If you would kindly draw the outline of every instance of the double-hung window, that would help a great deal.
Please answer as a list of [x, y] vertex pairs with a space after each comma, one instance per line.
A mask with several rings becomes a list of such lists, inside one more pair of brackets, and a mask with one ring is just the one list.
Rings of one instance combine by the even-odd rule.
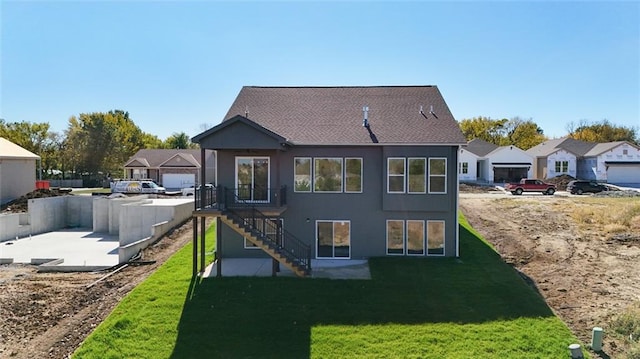
[[389, 193], [405, 193], [405, 158], [388, 158], [387, 168], [388, 174], [388, 179], [387, 184]]
[[555, 161], [555, 172], [558, 173], [567, 173], [568, 171], [568, 161]]
[[468, 174], [468, 162], [463, 162], [459, 163], [459, 173], [462, 174]]
[[447, 190], [446, 185], [446, 158], [429, 158], [429, 193], [446, 193]]
[[345, 158], [345, 193], [362, 193], [362, 158]]

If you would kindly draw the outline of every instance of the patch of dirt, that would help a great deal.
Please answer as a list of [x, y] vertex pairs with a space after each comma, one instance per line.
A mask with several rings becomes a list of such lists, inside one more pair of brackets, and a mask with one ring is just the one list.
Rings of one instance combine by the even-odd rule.
[[511, 196], [461, 195], [460, 208], [472, 226], [488, 241], [492, 244], [505, 260], [527, 277], [527, 281], [543, 296], [548, 304], [584, 344], [590, 344], [592, 327], [603, 327], [605, 333], [603, 349], [604, 355], [592, 353], [592, 357], [619, 357], [624, 351], [625, 341], [616, 337], [609, 330], [612, 319], [626, 308], [637, 302], [640, 296], [640, 242], [638, 233], [629, 227], [629, 232], [613, 235], [607, 232], [605, 225], [592, 224], [588, 226], [581, 226], [571, 215], [572, 211], [589, 210], [595, 205], [593, 200], [580, 197], [538, 196]]
[[128, 266], [89, 288], [88, 286], [106, 275], [110, 271], [97, 273], [38, 273], [34, 266], [17, 264], [0, 265], [0, 358], [68, 358], [94, 328], [103, 321], [124, 296], [152, 273], [173, 254], [192, 239], [192, 222], [188, 221], [142, 252], [142, 261], [157, 261], [150, 265]]
[[553, 178], [543, 180], [547, 183], [553, 184], [556, 185], [556, 189], [560, 191], [565, 191], [569, 182], [576, 179], [576, 178], [573, 177], [569, 175], [564, 174]]
[[461, 183], [459, 184], [459, 188], [460, 192], [471, 193], [485, 193], [490, 192], [499, 191], [495, 186], [491, 185], [480, 184], [471, 182], [467, 183]]
[[37, 189], [22, 196], [5, 204], [0, 207], [0, 213], [13, 213], [28, 212], [28, 200], [32, 199], [54, 197], [60, 196], [69, 195], [70, 190], [63, 190], [56, 188], [52, 188], [50, 189]]

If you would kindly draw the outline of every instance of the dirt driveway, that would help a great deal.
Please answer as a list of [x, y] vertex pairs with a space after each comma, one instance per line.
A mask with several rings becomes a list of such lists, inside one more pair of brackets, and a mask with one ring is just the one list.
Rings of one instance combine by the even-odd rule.
[[545, 196], [531, 195], [515, 196], [508, 194], [461, 194], [460, 208], [474, 228], [495, 247], [504, 259], [528, 277], [554, 311], [584, 343], [590, 344], [592, 327], [599, 326], [605, 329], [604, 353], [614, 358], [625, 352], [625, 341], [614, 336], [610, 331], [612, 318], [640, 299], [640, 204], [640, 198], [598, 198], [590, 196]]

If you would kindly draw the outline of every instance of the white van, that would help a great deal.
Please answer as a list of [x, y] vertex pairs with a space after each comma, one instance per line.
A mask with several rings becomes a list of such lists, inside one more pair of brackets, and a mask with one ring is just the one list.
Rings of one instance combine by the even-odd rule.
[[146, 180], [120, 180], [122, 181], [115, 182], [112, 188], [112, 193], [144, 194], [164, 194], [166, 190], [165, 188], [158, 185], [152, 181]]

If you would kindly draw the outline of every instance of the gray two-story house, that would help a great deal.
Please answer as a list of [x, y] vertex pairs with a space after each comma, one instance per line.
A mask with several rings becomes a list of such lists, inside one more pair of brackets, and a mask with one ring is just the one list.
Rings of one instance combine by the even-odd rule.
[[[216, 150], [217, 183], [213, 193], [197, 192], [194, 223], [204, 238], [204, 218], [211, 215], [218, 220], [217, 262], [232, 257], [271, 257], [303, 276], [310, 272], [310, 259], [362, 259], [377, 256], [458, 256], [458, 189], [457, 166], [459, 149], [466, 141], [437, 86], [374, 86], [370, 87], [243, 87], [229, 110], [222, 123], [194, 137], [192, 141], [199, 144], [202, 152]], [[194, 246], [194, 264], [199, 250]], [[201, 178], [200, 183], [213, 182], [207, 178]]]

